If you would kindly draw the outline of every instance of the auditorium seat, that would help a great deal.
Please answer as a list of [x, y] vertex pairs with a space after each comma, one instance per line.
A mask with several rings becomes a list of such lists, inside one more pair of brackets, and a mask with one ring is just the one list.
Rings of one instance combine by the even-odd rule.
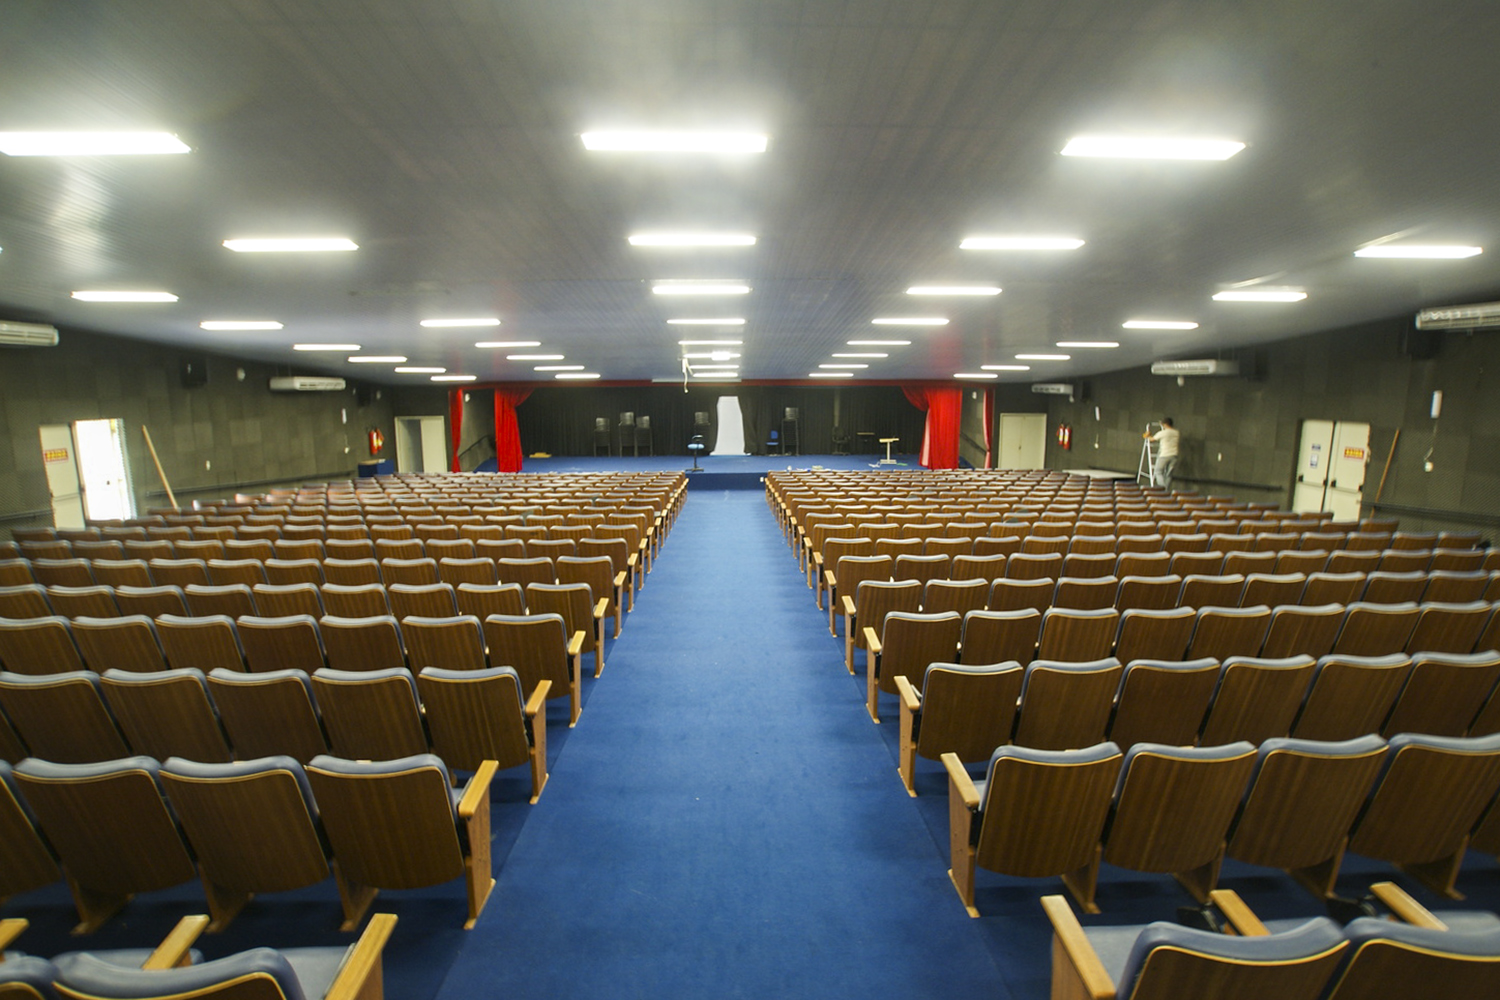
[[604, 623], [605, 599], [592, 597], [590, 588], [583, 584], [554, 584], [532, 583], [525, 587], [527, 609], [533, 615], [557, 614], [563, 618], [567, 634], [585, 633], [580, 652], [593, 654], [595, 664], [594, 677], [600, 677], [604, 669], [606, 657]]
[[324, 665], [324, 655], [315, 617], [308, 615], [267, 617], [241, 616], [236, 623], [236, 630], [248, 670], [254, 672], [299, 669], [310, 674]]
[[434, 753], [454, 770], [476, 772], [488, 761], [493, 761], [502, 769], [529, 763], [531, 780], [530, 803], [536, 803], [548, 779], [545, 705], [552, 683], [545, 679], [539, 681], [528, 698], [523, 699], [520, 677], [513, 667], [497, 667], [474, 670], [448, 670], [430, 666], [419, 671], [417, 682]]
[[413, 675], [403, 667], [373, 671], [341, 671], [324, 668], [310, 674], [314, 697], [326, 730], [331, 754], [357, 760], [385, 761], [427, 752], [428, 745]]
[[[22, 620], [49, 617], [54, 615], [47, 594], [48, 588], [38, 583], [28, 583], [0, 587], [0, 618], [14, 620]], [[65, 619], [66, 615], [57, 615]]]
[[138, 614], [153, 618], [169, 615], [187, 616], [189, 613], [185, 596], [181, 587], [174, 585], [144, 586], [116, 585], [115, 590], [115, 600], [121, 614], [125, 616]]
[[228, 762], [231, 758], [231, 752], [210, 697], [204, 674], [195, 668], [179, 668], [148, 673], [113, 670], [102, 672], [102, 686], [107, 703], [119, 727], [135, 752], [161, 760], [174, 756], [205, 762]]
[[110, 669], [138, 672], [161, 671], [168, 667], [153, 620], [141, 615], [124, 617], [75, 619], [71, 624], [72, 635], [85, 662], [89, 668], [101, 674]]
[[1411, 660], [1404, 652], [1372, 657], [1331, 654], [1320, 657], [1315, 668], [1312, 681], [1291, 733], [1297, 739], [1323, 741], [1344, 741], [1366, 734], [1379, 733], [1411, 670]]
[[216, 668], [208, 674], [207, 683], [225, 731], [237, 757], [242, 760], [281, 755], [291, 756], [303, 764], [329, 749], [313, 697], [310, 678], [301, 670], [283, 670], [252, 674]]
[[1212, 658], [1188, 660], [1140, 658], [1126, 661], [1109, 726], [1109, 740], [1125, 750], [1138, 743], [1156, 743], [1178, 746], [1193, 745], [1208, 709], [1220, 675], [1220, 663]]
[[878, 632], [868, 623], [862, 625], [867, 652], [866, 673], [866, 706], [872, 720], [879, 723], [879, 694], [896, 694], [895, 676], [919, 677], [929, 663], [955, 661], [964, 620], [957, 613], [927, 614], [904, 612], [891, 612], [886, 615], [883, 628]]
[[1039, 657], [1025, 668], [1014, 740], [1017, 745], [1050, 750], [1064, 750], [1090, 746], [1103, 741], [1123, 670], [1121, 663], [1113, 657], [1063, 662]]
[[1013, 661], [979, 664], [932, 663], [924, 671], [919, 686], [903, 675], [895, 679], [900, 702], [899, 771], [908, 794], [915, 797], [914, 772], [916, 755], [936, 761], [949, 752], [965, 763], [983, 761], [999, 746], [1010, 743], [1023, 675], [1022, 665]]
[[1202, 729], [1201, 743], [1209, 746], [1244, 740], [1256, 745], [1268, 739], [1288, 736], [1310, 685], [1317, 661], [1309, 655], [1275, 659], [1235, 655], [1223, 659], [1218, 686]]
[[413, 615], [401, 620], [401, 633], [405, 641], [408, 660], [413, 673], [428, 667], [456, 670], [480, 670], [486, 668], [486, 649], [480, 621], [477, 617], [461, 615], [430, 617]]
[[1388, 737], [1400, 733], [1419, 733], [1436, 736], [1458, 737], [1467, 734], [1473, 721], [1500, 680], [1500, 652], [1491, 651], [1469, 654], [1421, 652], [1411, 654], [1412, 665], [1400, 694], [1381, 731]]
[[586, 634], [583, 630], [568, 633], [565, 620], [561, 614], [492, 615], [484, 619], [482, 625], [491, 663], [515, 669], [521, 681], [523, 695], [529, 702], [543, 680], [551, 682], [547, 698], [569, 698], [569, 726], [576, 725], [581, 709], [581, 673], [580, 660]]
[[385, 586], [377, 583], [350, 585], [327, 583], [319, 588], [326, 614], [340, 617], [357, 618], [391, 614], [391, 608]]
[[242, 672], [246, 669], [243, 650], [240, 645], [233, 618], [224, 615], [199, 617], [178, 615], [163, 615], [155, 620], [156, 634], [170, 667], [194, 667], [206, 673], [218, 669], [225, 669]]

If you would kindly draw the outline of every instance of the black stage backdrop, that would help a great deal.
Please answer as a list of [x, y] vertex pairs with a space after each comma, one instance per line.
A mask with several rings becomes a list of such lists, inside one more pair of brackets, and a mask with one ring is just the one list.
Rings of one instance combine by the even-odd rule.
[[[747, 452], [765, 455], [772, 430], [792, 449], [804, 454], [831, 454], [836, 422], [848, 436], [847, 452], [883, 453], [880, 437], [900, 437], [893, 451], [912, 455], [920, 449], [926, 415], [908, 403], [900, 387], [878, 386], [817, 387], [740, 385], [678, 387], [665, 385], [605, 387], [582, 390], [573, 387], [537, 388], [517, 410], [523, 452], [570, 456], [596, 454], [595, 422], [599, 417], [608, 420], [610, 454], [634, 454], [629, 433], [622, 435], [619, 426], [622, 413], [651, 418], [650, 444], [656, 454], [688, 455], [687, 445], [694, 433], [703, 433], [710, 452], [717, 436], [717, 400], [730, 394], [739, 398], [743, 419]], [[706, 430], [694, 427], [696, 413], [707, 413], [711, 424]], [[784, 421], [788, 407], [798, 411], [795, 427]], [[648, 454], [643, 433], [640, 454]], [[604, 453], [602, 439], [597, 454]]]

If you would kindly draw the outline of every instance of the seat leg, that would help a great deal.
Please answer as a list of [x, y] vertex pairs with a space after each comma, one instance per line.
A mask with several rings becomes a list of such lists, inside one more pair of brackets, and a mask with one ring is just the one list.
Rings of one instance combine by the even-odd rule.
[[1340, 842], [1338, 848], [1333, 856], [1314, 865], [1289, 871], [1293, 878], [1320, 900], [1330, 898], [1334, 895], [1334, 888], [1348, 840], [1345, 836]]
[[948, 874], [968, 915], [977, 919], [980, 915], [974, 903], [976, 852], [971, 842], [971, 831], [974, 815], [950, 781], [949, 806], [950, 846], [950, 867]]
[[548, 781], [546, 741], [546, 714], [544, 708], [527, 720], [531, 745], [530, 754], [531, 788], [530, 804], [536, 804]]
[[465, 876], [468, 899], [468, 917], [464, 924], [464, 930], [472, 929], [487, 902], [496, 881], [492, 876], [490, 849], [490, 823], [489, 797], [487, 791], [484, 798], [468, 825], [470, 853], [465, 859]]
[[95, 931], [117, 912], [132, 898], [132, 894], [113, 894], [87, 888], [69, 876], [67, 882], [81, 920], [70, 932], [76, 935], [88, 934]]
[[1216, 886], [1224, 855], [1223, 845], [1211, 860], [1203, 865], [1187, 871], [1173, 873], [1175, 879], [1192, 894], [1196, 901], [1201, 904], [1210, 903], [1209, 894]]
[[211, 920], [206, 929], [208, 933], [218, 933], [226, 929], [232, 920], [252, 898], [252, 894], [227, 888], [213, 883], [205, 877], [202, 879], [209, 908]]
[[1456, 890], [1455, 883], [1463, 858], [1467, 844], [1467, 837], [1462, 844], [1452, 855], [1429, 862], [1397, 864], [1397, 869], [1416, 879], [1435, 893], [1454, 900], [1462, 900], [1466, 898], [1464, 894]]
[[338, 861], [334, 859], [329, 863], [339, 895], [344, 917], [340, 930], [346, 932], [354, 932], [363, 920], [378, 893], [378, 889], [348, 880], [343, 873]]
[[880, 656], [867, 651], [866, 671], [867, 677], [867, 711], [874, 723], [880, 724], [878, 700], [879, 696], [878, 676]]
[[900, 728], [898, 758], [898, 772], [909, 796], [913, 797], [917, 796], [914, 786], [914, 772], [916, 751], [914, 733], [915, 716], [903, 702], [900, 708]]
[[1096, 845], [1090, 862], [1081, 868], [1062, 875], [1062, 881], [1081, 909], [1088, 914], [1096, 914], [1101, 911], [1094, 900], [1102, 854], [1102, 845]]
[[854, 651], [855, 645], [854, 630], [858, 625], [846, 615], [845, 628], [845, 663], [848, 673], [852, 675], [855, 673], [854, 666]]
[[581, 654], [572, 654], [569, 658], [570, 683], [571, 687], [570, 698], [570, 717], [569, 728], [576, 727], [581, 711]]

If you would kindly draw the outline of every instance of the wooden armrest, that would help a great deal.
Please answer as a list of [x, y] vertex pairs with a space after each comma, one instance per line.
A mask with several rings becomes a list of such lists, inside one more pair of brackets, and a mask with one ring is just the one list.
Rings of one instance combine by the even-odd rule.
[[639, 553], [631, 553], [627, 559], [627, 565], [633, 569], [638, 565], [639, 559]]
[[8, 918], [0, 921], [0, 962], [4, 961], [3, 952], [29, 925], [29, 921], [24, 918]]
[[1055, 948], [1061, 950], [1066, 956], [1078, 978], [1078, 983], [1084, 991], [1083, 995], [1092, 998], [1111, 998], [1115, 996], [1115, 987], [1068, 903], [1062, 895], [1042, 896], [1041, 903], [1054, 931]]
[[821, 552], [812, 552], [812, 558], [815, 566], [821, 568], [824, 562], [823, 555]]
[[1416, 926], [1442, 930], [1448, 929], [1445, 924], [1397, 885], [1391, 882], [1382, 882], [1371, 885], [1371, 891], [1400, 921]]
[[208, 926], [211, 917], [204, 915], [190, 915], [182, 918], [144, 962], [141, 968], [149, 971], [164, 970], [191, 964], [189, 952], [192, 945]]
[[615, 587], [618, 588], [623, 587], [627, 576], [627, 571], [620, 571], [615, 576], [613, 582]]
[[869, 626], [864, 626], [863, 632], [869, 653], [873, 656], [878, 656], [881, 652], [883, 648], [880, 641], [873, 628]]
[[951, 787], [959, 793], [965, 806], [972, 810], [978, 809], [980, 802], [978, 791], [957, 755], [950, 752], [942, 754], [940, 758], [948, 774]]
[[856, 615], [856, 610], [852, 596], [846, 594], [840, 596], [840, 600], [843, 606], [843, 610], [845, 615], [852, 618]]
[[921, 709], [922, 696], [912, 685], [905, 675], [896, 675], [895, 682], [903, 707], [912, 712], [917, 712]]
[[537, 685], [524, 707], [524, 714], [529, 717], [537, 715], [544, 707], [545, 701], [549, 694], [553, 682], [549, 679], [542, 679]]
[[596, 603], [593, 609], [593, 617], [596, 619], [602, 619], [605, 615], [607, 611], [609, 598], [601, 598]]
[[570, 638], [568, 643], [567, 650], [568, 655], [574, 657], [581, 655], [583, 645], [586, 639], [586, 633], [581, 630], [574, 632]]
[[1270, 933], [1260, 920], [1233, 890], [1217, 889], [1210, 892], [1210, 900], [1228, 920], [1235, 933], [1244, 936], [1266, 936]]
[[461, 820], [467, 821], [475, 815], [481, 804], [487, 802], [492, 779], [498, 770], [498, 762], [493, 760], [483, 760], [479, 768], [466, 787], [458, 807], [458, 814]]
[[382, 952], [397, 921], [396, 914], [379, 913], [372, 916], [364, 931], [346, 956], [323, 1000], [352, 1000], [367, 997], [371, 1000], [379, 1000], [383, 995], [381, 971]]
[[824, 570], [823, 576], [826, 584], [831, 590], [836, 588], [836, 578], [833, 570]]

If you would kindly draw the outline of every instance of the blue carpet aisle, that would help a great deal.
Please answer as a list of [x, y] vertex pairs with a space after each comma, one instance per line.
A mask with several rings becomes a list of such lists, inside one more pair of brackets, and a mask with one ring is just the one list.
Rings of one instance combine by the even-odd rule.
[[897, 781], [879, 730], [865, 716], [850, 681], [758, 491], [696, 492], [688, 503], [638, 604], [552, 770], [552, 781], [510, 850], [488, 906], [437, 995], [442, 1000], [477, 997], [550, 998], [702, 997], [1009, 998], [985, 943], [956, 900], [926, 827]]

